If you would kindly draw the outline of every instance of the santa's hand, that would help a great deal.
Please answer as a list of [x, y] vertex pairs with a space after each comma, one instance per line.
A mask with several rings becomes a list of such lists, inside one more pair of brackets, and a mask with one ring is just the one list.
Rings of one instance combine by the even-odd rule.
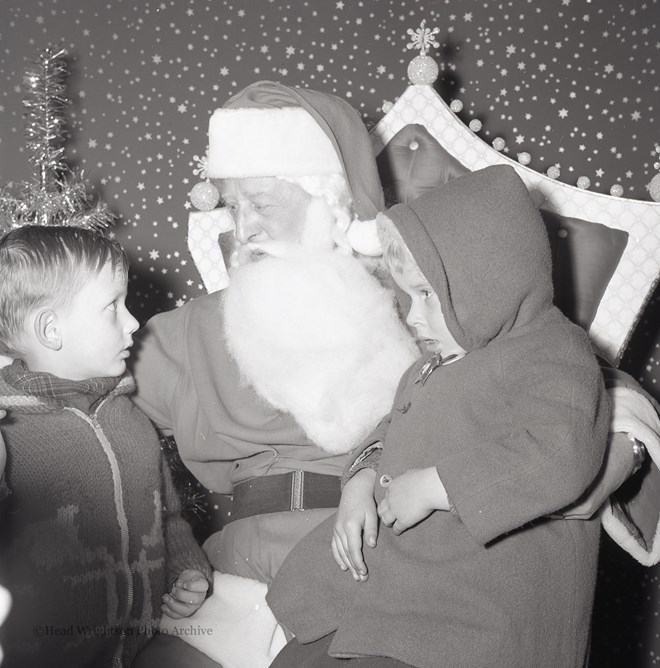
[[331, 544], [334, 559], [343, 571], [349, 570], [356, 581], [365, 581], [368, 577], [368, 572], [363, 553], [363, 541], [370, 547], [375, 547], [377, 539], [377, 522], [376, 507], [373, 495], [375, 472], [371, 469], [365, 468], [356, 473], [344, 486], [338, 510]]
[[383, 524], [391, 528], [397, 536], [424, 519], [436, 510], [449, 510], [449, 502], [446, 491], [434, 466], [424, 469], [412, 469], [394, 479], [386, 475], [381, 476], [379, 484], [386, 488], [385, 496], [378, 505], [377, 512]]
[[203, 573], [195, 569], [187, 569], [182, 571], [177, 580], [174, 584], [169, 594], [163, 596], [163, 604], [161, 607], [162, 612], [173, 619], [180, 619], [192, 615], [201, 605], [204, 601], [209, 587], [209, 584]]
[[603, 464], [600, 471], [590, 487], [586, 491], [576, 502], [558, 512], [555, 516], [570, 519], [591, 519], [600, 509], [604, 503], [630, 476], [635, 464], [635, 460], [629, 437], [624, 433], [610, 433]]

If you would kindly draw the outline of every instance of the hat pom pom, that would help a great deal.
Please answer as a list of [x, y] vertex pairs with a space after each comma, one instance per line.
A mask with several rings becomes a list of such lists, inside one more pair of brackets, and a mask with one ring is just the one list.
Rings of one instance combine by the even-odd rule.
[[349, 244], [354, 251], [360, 254], [371, 257], [377, 257], [382, 255], [382, 247], [379, 240], [377, 230], [376, 219], [366, 221], [354, 220], [346, 231], [346, 236]]

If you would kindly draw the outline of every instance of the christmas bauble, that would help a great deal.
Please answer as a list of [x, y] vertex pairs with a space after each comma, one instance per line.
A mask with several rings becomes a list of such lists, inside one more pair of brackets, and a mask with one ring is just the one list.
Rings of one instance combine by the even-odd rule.
[[652, 199], [657, 202], [660, 202], [660, 174], [656, 174], [646, 187]]
[[220, 197], [218, 190], [214, 184], [205, 181], [197, 184], [193, 187], [189, 194], [190, 201], [199, 211], [208, 211], [214, 209], [218, 204]]
[[434, 83], [437, 78], [439, 70], [437, 63], [429, 56], [425, 55], [417, 55], [410, 63], [407, 70], [408, 77], [411, 83], [415, 85], [429, 85]]

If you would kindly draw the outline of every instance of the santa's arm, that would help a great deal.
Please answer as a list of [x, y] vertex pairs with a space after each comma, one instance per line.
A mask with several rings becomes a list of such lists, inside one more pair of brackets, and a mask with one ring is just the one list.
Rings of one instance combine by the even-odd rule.
[[611, 495], [603, 510], [602, 519], [605, 530], [619, 545], [643, 565], [654, 565], [660, 561], [660, 406], [651, 396], [644, 392], [629, 375], [614, 369], [605, 369], [604, 374], [609, 393], [612, 400], [612, 417], [610, 432], [620, 437], [615, 441], [611, 439], [610, 448], [622, 448], [628, 472], [635, 466], [637, 460], [633, 451], [639, 452], [639, 445], [634, 444], [634, 438], [643, 445], [648, 454], [641, 468], [633, 472], [624, 484]]
[[377, 470], [379, 464], [384, 441], [391, 419], [389, 414], [381, 420], [381, 421], [374, 431], [356, 448], [351, 453], [346, 467], [342, 476], [341, 483], [342, 489], [349, 480], [362, 469], [368, 468], [373, 470]]
[[153, 316], [136, 335], [136, 353], [130, 363], [130, 370], [136, 381], [137, 391], [133, 398], [138, 407], [147, 415], [163, 434], [171, 436], [173, 428], [173, 412], [174, 396], [183, 363], [185, 318], [187, 312], [183, 307]]

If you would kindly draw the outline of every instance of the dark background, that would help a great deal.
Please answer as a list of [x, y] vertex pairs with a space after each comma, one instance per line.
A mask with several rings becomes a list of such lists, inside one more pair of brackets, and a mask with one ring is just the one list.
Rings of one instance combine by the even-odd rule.
[[[407, 86], [406, 67], [414, 53], [406, 49], [408, 28], [417, 28], [423, 19], [438, 29], [439, 48], [430, 50], [442, 70], [436, 87], [445, 100], [460, 99], [464, 104], [462, 120], [481, 119], [483, 140], [504, 137], [511, 157], [524, 150], [532, 155], [531, 167], [542, 172], [555, 163], [561, 167], [560, 180], [572, 184], [587, 175], [593, 191], [608, 193], [613, 183], [623, 186], [625, 198], [650, 199], [646, 186], [657, 171], [659, 133], [654, 126], [660, 112], [660, 6], [657, 0], [542, 0], [526, 1], [448, 0], [425, 2], [410, 0], [288, 0], [0, 0], [0, 183], [30, 178], [23, 136], [21, 80], [26, 64], [48, 45], [65, 47], [70, 57], [68, 156], [119, 217], [116, 232], [132, 260], [131, 307], [141, 322], [157, 311], [176, 307], [204, 290], [186, 249], [187, 193], [198, 180], [195, 157], [204, 155], [209, 114], [235, 92], [256, 79], [273, 79], [333, 92], [348, 99], [363, 115], [369, 128], [382, 117], [382, 103], [394, 101]], [[604, 540], [594, 627], [593, 665], [601, 666], [654, 666], [660, 659], [658, 569], [641, 568]], [[655, 297], [640, 323], [622, 365], [659, 397], [659, 304]]]

